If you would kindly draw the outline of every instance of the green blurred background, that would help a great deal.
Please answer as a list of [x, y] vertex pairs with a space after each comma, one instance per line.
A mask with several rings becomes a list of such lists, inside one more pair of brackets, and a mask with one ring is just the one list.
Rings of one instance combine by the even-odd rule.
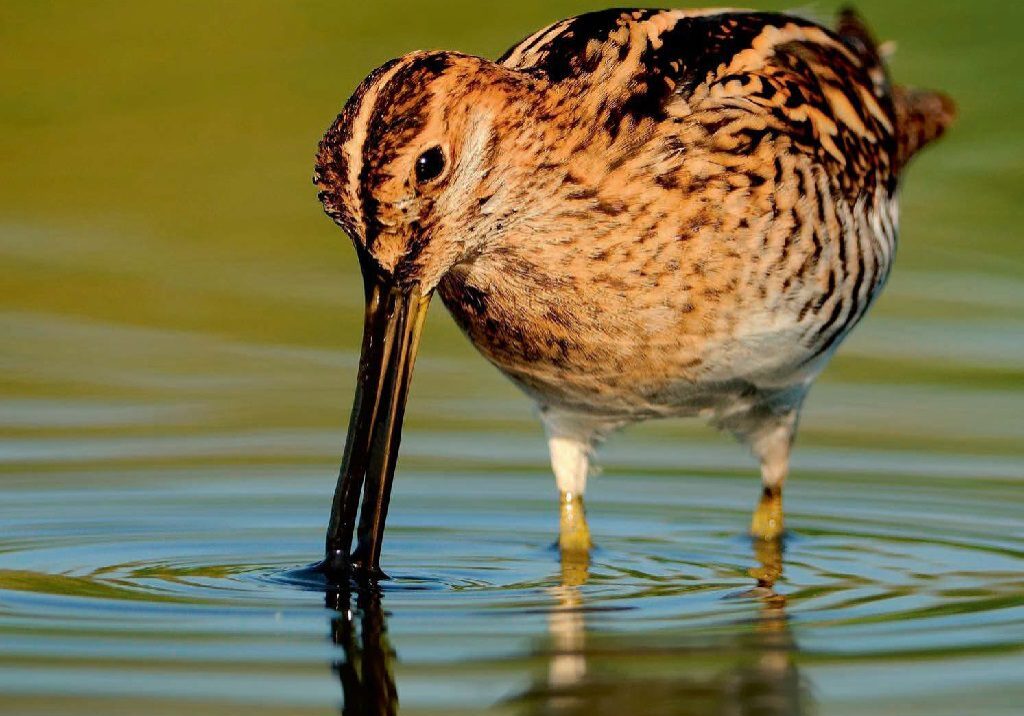
[[[348, 239], [323, 216], [310, 181], [315, 144], [359, 80], [379, 63], [416, 48], [451, 48], [492, 57], [543, 24], [602, 4], [527, 0], [492, 5], [473, 2], [7, 2], [0, 7], [0, 231], [3, 394], [9, 401], [99, 398], [178, 410], [183, 401], [205, 408], [171, 416], [154, 411], [148, 420], [60, 419], [8, 419], [5, 429], [21, 434], [150, 430], [184, 432], [247, 428], [343, 425], [361, 316], [359, 280]], [[1024, 103], [1019, 74], [1024, 6], [1016, 2], [865, 2], [858, 4], [880, 38], [899, 42], [892, 66], [897, 81], [944, 89], [958, 99], [963, 115], [951, 136], [917, 160], [905, 182], [901, 253], [888, 291], [823, 378], [839, 392], [815, 392], [805, 430], [806, 440], [1019, 454], [1019, 430], [1009, 427], [1020, 406], [1024, 289], [1020, 213]], [[460, 422], [452, 399], [500, 396], [522, 428], [533, 430], [528, 404], [475, 354], [437, 304], [426, 328], [424, 361], [453, 361], [414, 388], [411, 424]], [[828, 21], [838, 4], [824, 1], [798, 9]], [[886, 386], [921, 389], [897, 404]], [[330, 362], [339, 356], [314, 351], [344, 349], [344, 366]], [[847, 407], [830, 419], [836, 396]]]

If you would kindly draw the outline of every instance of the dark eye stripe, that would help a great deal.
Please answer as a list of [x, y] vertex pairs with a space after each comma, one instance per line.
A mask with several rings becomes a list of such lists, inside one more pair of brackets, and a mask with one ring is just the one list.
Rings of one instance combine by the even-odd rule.
[[435, 146], [425, 151], [417, 158], [415, 166], [415, 171], [417, 182], [422, 183], [428, 182], [440, 176], [445, 167], [445, 157], [440, 147]]

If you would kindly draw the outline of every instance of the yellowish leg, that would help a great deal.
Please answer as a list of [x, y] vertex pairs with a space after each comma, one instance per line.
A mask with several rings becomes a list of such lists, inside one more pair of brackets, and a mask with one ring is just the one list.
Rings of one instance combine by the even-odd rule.
[[560, 563], [561, 569], [561, 588], [569, 589], [578, 596], [578, 591], [574, 589], [585, 584], [589, 578], [590, 554], [587, 550], [568, 550], [562, 549]]
[[749, 570], [749, 575], [758, 581], [758, 586], [771, 591], [782, 574], [783, 568], [781, 540], [762, 539], [754, 541], [753, 552], [758, 565]]
[[782, 535], [784, 528], [782, 493], [781, 487], [769, 487], [765, 486], [760, 500], [754, 511], [751, 526], [751, 533], [755, 538], [767, 541], [775, 541]]
[[587, 555], [592, 546], [592, 542], [589, 529], [586, 520], [582, 495], [566, 492], [562, 492], [560, 496], [560, 520], [559, 547], [564, 555]]
[[763, 491], [759, 502], [754, 512], [751, 524], [751, 534], [757, 539], [768, 541], [776, 540], [782, 536], [784, 528], [782, 492], [789, 470], [789, 458], [797, 421], [797, 410], [795, 409], [764, 424], [761, 429], [754, 434], [751, 441], [753, 452], [760, 458]]

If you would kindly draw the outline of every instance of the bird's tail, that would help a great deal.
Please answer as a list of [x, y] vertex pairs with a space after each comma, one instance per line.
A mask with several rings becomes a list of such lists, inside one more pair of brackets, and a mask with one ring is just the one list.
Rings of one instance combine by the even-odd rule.
[[894, 105], [898, 130], [898, 152], [900, 165], [904, 165], [923, 147], [941, 136], [956, 120], [957, 110], [954, 101], [947, 95], [940, 92], [896, 85], [893, 89]]
[[[940, 137], [955, 121], [957, 113], [956, 104], [949, 96], [941, 92], [895, 85], [892, 89], [892, 93], [896, 123], [898, 163], [902, 167], [922, 148]], [[864, 22], [852, 8], [845, 8], [840, 12], [836, 32], [870, 62], [880, 68], [885, 66], [882, 54]]]

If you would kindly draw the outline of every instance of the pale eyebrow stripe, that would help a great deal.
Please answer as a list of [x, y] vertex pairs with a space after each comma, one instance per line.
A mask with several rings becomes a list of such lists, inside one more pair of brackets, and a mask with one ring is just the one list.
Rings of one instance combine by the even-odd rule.
[[[363, 97], [357, 113], [352, 122], [351, 135], [342, 147], [342, 155], [349, 158], [345, 180], [349, 196], [357, 198], [360, 194], [360, 177], [363, 166], [363, 154], [366, 140], [369, 133], [369, 124], [379, 99], [384, 93], [383, 91], [392, 78], [412, 61], [425, 53], [417, 52], [408, 54], [379, 76]], [[356, 227], [359, 236], [366, 237], [365, 217], [358, 210], [354, 218], [357, 223]]]

